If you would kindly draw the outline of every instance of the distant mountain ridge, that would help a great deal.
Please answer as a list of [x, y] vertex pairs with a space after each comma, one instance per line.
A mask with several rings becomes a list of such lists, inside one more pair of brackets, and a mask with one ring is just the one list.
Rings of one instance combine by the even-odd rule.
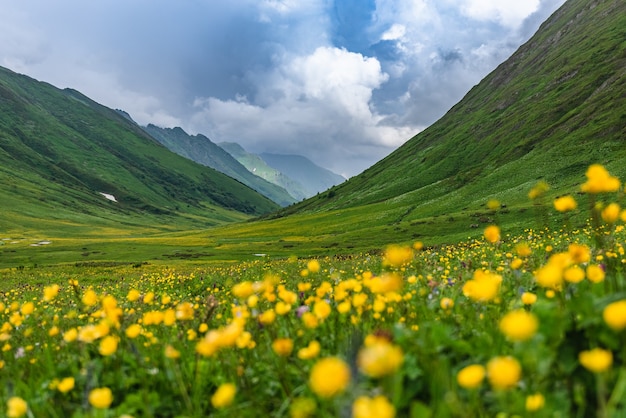
[[142, 128], [149, 134], [162, 144], [172, 151], [191, 160], [219, 171], [243, 183], [282, 206], [286, 206], [297, 201], [285, 189], [252, 173], [229, 153], [202, 134], [190, 135], [180, 127], [170, 128], [163, 128], [150, 124]]
[[[97, 103], [75, 90], [61, 89], [0, 67], [0, 200], [4, 203], [0, 227], [9, 230], [24, 225], [38, 225], [58, 218], [77, 225], [87, 222], [103, 223], [115, 220], [156, 226], [155, 217], [167, 217], [173, 224], [208, 225], [241, 219], [241, 214], [257, 215], [276, 210], [278, 205], [241, 183], [217, 171], [174, 154], [121, 114]], [[116, 197], [114, 201], [105, 195]]]

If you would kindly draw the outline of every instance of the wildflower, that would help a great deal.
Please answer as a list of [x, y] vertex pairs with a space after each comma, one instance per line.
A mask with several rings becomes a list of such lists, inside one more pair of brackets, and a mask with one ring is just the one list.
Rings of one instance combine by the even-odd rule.
[[566, 195], [558, 198], [554, 200], [554, 206], [557, 211], [562, 212], [566, 212], [574, 210], [577, 208], [577, 204], [574, 198], [570, 195]]
[[412, 248], [407, 246], [392, 245], [386, 248], [383, 259], [383, 265], [394, 267], [400, 267], [405, 264], [409, 262], [413, 259], [413, 252]]
[[484, 366], [477, 364], [472, 364], [461, 369], [457, 374], [457, 381], [460, 386], [467, 389], [473, 389], [479, 387], [484, 379], [486, 372]]
[[549, 263], [541, 267], [535, 272], [535, 279], [540, 286], [553, 289], [557, 289], [561, 286], [563, 279], [563, 273], [562, 268], [555, 263]]
[[523, 261], [519, 258], [516, 258], [511, 261], [510, 266], [513, 270], [517, 270], [518, 269], [523, 265]]
[[593, 348], [595, 349], [579, 352], [579, 361], [583, 367], [594, 373], [599, 373], [603, 372], [607, 370], [612, 366], [613, 356], [611, 351], [598, 348]]
[[485, 238], [491, 243], [495, 243], [499, 241], [501, 237], [500, 234], [500, 228], [495, 225], [491, 225], [486, 228], [485, 227], [484, 234]]
[[125, 333], [127, 337], [133, 339], [137, 337], [141, 332], [141, 326], [138, 324], [132, 324], [126, 328]]
[[313, 307], [313, 312], [318, 319], [323, 320], [327, 318], [330, 314], [332, 309], [330, 305], [324, 300], [320, 300], [315, 303]]
[[98, 301], [98, 297], [96, 293], [91, 289], [88, 289], [84, 294], [82, 298], [82, 303], [87, 306], [92, 306], [96, 305]]
[[537, 393], [532, 395], [528, 395], [525, 402], [525, 407], [527, 411], [532, 412], [537, 411], [543, 408], [545, 403], [545, 399], [543, 395], [539, 393]]
[[316, 273], [319, 272], [320, 268], [320, 264], [318, 260], [312, 260], [307, 263], [307, 270], [312, 273]]
[[508, 313], [500, 320], [499, 327], [502, 333], [505, 334], [508, 339], [512, 341], [525, 341], [533, 337], [537, 330], [538, 326], [538, 321], [535, 315], [526, 311], [523, 309], [519, 309]]
[[317, 317], [317, 316], [310, 312], [304, 312], [301, 317], [303, 323], [305, 327], [311, 329], [315, 328], [319, 325], [319, 321]]
[[611, 303], [604, 308], [603, 313], [603, 318], [606, 324], [612, 329], [616, 331], [620, 331], [626, 328], [626, 299], [622, 300]]
[[35, 307], [33, 302], [26, 302], [21, 306], [20, 311], [24, 316], [32, 314], [33, 311], [34, 313]]
[[56, 388], [59, 392], [66, 393], [73, 389], [75, 385], [75, 379], [72, 377], [68, 377], [61, 379]]
[[568, 247], [568, 253], [573, 263], [585, 263], [589, 261], [591, 256], [591, 252], [589, 247], [585, 245], [581, 244], [571, 243]]
[[605, 280], [605, 272], [600, 266], [592, 264], [588, 265], [586, 271], [586, 275], [589, 281], [593, 283], [599, 283]]
[[317, 406], [314, 399], [305, 397], [297, 397], [292, 403], [289, 410], [290, 414], [290, 418], [307, 418], [311, 416], [316, 412]]
[[403, 361], [403, 353], [401, 348], [384, 339], [377, 339], [372, 343], [367, 345], [360, 350], [357, 359], [357, 363], [360, 371], [370, 377], [377, 378], [393, 373], [399, 368]]
[[615, 177], [611, 176], [607, 170], [601, 164], [592, 164], [586, 172], [587, 182], [581, 185], [581, 190], [584, 192], [593, 194], [607, 192], [612, 192], [617, 191], [620, 187], [620, 181]]
[[384, 395], [379, 395], [372, 398], [365, 396], [360, 396], [354, 401], [352, 409], [352, 418], [391, 418], [395, 417], [395, 408]]
[[96, 388], [92, 390], [89, 394], [88, 398], [89, 402], [94, 408], [101, 409], [107, 409], [111, 404], [113, 400], [113, 396], [111, 391], [107, 386], [102, 388]]
[[233, 401], [237, 390], [235, 385], [231, 383], [224, 383], [219, 386], [211, 398], [211, 404], [216, 408], [220, 409], [229, 406]]
[[487, 375], [489, 382], [494, 389], [501, 390], [512, 388], [517, 384], [521, 376], [521, 365], [515, 358], [508, 356], [494, 357], [487, 363]]
[[573, 265], [565, 270], [563, 273], [564, 280], [571, 283], [578, 283], [582, 281], [585, 277], [585, 272], [582, 268], [577, 265]]
[[244, 281], [233, 286], [232, 291], [233, 295], [240, 299], [246, 299], [254, 293], [254, 288], [252, 283], [248, 281]]
[[492, 210], [496, 210], [500, 208], [501, 206], [501, 202], [495, 199], [492, 199], [488, 201], [486, 205], [488, 209]]
[[604, 208], [601, 213], [601, 216], [604, 221], [611, 224], [615, 223], [619, 219], [621, 207], [616, 203], [611, 203]]
[[117, 351], [118, 341], [117, 337], [111, 336], [105, 336], [101, 341], [99, 345], [99, 353], [104, 356], [109, 356], [113, 354]]
[[261, 324], [266, 325], [273, 323], [276, 317], [276, 313], [271, 309], [268, 310], [259, 315], [258, 319]]
[[549, 186], [545, 181], [541, 180], [529, 191], [528, 196], [531, 200], [534, 200], [542, 196], [548, 191], [550, 187]]
[[290, 355], [293, 349], [293, 340], [286, 338], [279, 338], [274, 340], [272, 344], [272, 349], [277, 355], [282, 357], [286, 357]]
[[167, 345], [165, 348], [164, 354], [166, 358], [172, 359], [176, 359], [180, 358], [181, 353], [171, 345]]
[[140, 297], [141, 295], [139, 291], [135, 289], [130, 289], [126, 297], [129, 302], [133, 302], [137, 301]]
[[58, 284], [54, 284], [49, 286], [44, 287], [44, 292], [43, 290], [44, 295], [43, 299], [47, 302], [52, 301], [58, 294], [60, 288]]
[[178, 320], [190, 320], [194, 318], [194, 305], [189, 302], [184, 302], [176, 305], [175, 318]]
[[320, 360], [312, 367], [309, 378], [309, 385], [312, 391], [319, 396], [325, 398], [329, 398], [344, 392], [349, 384], [351, 379], [349, 366], [342, 360], [336, 357], [328, 357]]
[[465, 283], [462, 290], [464, 295], [475, 301], [482, 302], [492, 301], [497, 295], [503, 278], [499, 275], [477, 269], [474, 273], [473, 278]]
[[278, 301], [275, 306], [275, 310], [276, 314], [281, 315], [281, 316], [287, 314], [291, 309], [291, 305], [286, 303], [282, 301]]
[[28, 405], [26, 401], [20, 397], [13, 396], [7, 400], [7, 417], [14, 418], [18, 418], [23, 416], [27, 413], [28, 409]]
[[63, 338], [65, 342], [71, 342], [76, 340], [78, 336], [78, 332], [76, 328], [71, 328], [63, 334]]
[[523, 242], [522, 243], [518, 243], [515, 248], [516, 251], [519, 257], [528, 257], [532, 252], [532, 251], [530, 247], [527, 243]]
[[454, 306], [454, 302], [452, 299], [445, 297], [441, 299], [440, 303], [440, 307], [445, 310], [452, 309]]
[[320, 351], [321, 347], [320, 343], [314, 340], [309, 343], [309, 345], [303, 348], [298, 351], [298, 358], [305, 360], [311, 359], [317, 357]]
[[522, 303], [526, 305], [531, 305], [535, 303], [537, 299], [537, 295], [533, 293], [529, 292], [524, 292], [521, 297]]

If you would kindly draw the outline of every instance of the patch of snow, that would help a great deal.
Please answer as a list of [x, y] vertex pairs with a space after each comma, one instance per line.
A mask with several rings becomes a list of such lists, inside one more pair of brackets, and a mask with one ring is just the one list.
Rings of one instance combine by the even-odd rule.
[[260, 253], [256, 253], [252, 255], [254, 255], [255, 256], [260, 257], [264, 257], [268, 254]]
[[116, 198], [113, 195], [101, 192], [98, 192], [107, 199], [114, 202], [117, 202]]

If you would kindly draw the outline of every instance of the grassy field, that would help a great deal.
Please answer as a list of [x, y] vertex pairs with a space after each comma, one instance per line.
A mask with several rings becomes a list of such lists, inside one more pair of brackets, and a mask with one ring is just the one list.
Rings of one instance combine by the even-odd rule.
[[[619, 180], [596, 166], [580, 189], [585, 195], [540, 203], [541, 188], [533, 188], [535, 206], [523, 210], [492, 201], [480, 212], [475, 237], [446, 245], [408, 236], [400, 242], [363, 251], [346, 249], [341, 238], [336, 248], [325, 248], [298, 228], [299, 220], [268, 220], [262, 232], [252, 222], [220, 228], [218, 234], [164, 234], [147, 238], [129, 237], [138, 253], [126, 255], [130, 261], [152, 247], [164, 254], [178, 254], [149, 262], [123, 261], [120, 239], [80, 241], [76, 238], [55, 244], [72, 252], [73, 245], [83, 245], [85, 253], [100, 248], [120, 257], [117, 261], [92, 260], [85, 254], [84, 262], [4, 268], [0, 285], [0, 393], [6, 416], [87, 417], [184, 417], [221, 416], [360, 417], [623, 416], [626, 410], [626, 351], [625, 212], [621, 209], [623, 194]], [[40, 250], [53, 255], [55, 242], [34, 247], [25, 239], [3, 243], [17, 251]], [[364, 226], [343, 233], [371, 240], [383, 231], [370, 231]], [[317, 219], [316, 237], [330, 235], [328, 213]], [[514, 218], [527, 225], [517, 233], [507, 232], [503, 226]], [[283, 253], [261, 256], [260, 235], [270, 247]], [[223, 253], [202, 261], [193, 257], [202, 249]], [[579, 210], [589, 221], [578, 224], [574, 206], [592, 208]], [[362, 221], [367, 216], [357, 211], [341, 214]], [[455, 225], [456, 221], [446, 220], [432, 225]], [[304, 250], [312, 256], [287, 256]]]

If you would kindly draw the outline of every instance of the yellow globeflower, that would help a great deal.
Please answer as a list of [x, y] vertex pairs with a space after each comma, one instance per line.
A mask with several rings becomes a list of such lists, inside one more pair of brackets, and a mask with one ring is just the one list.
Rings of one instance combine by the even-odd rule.
[[524, 292], [521, 297], [522, 303], [526, 305], [531, 305], [535, 303], [537, 299], [537, 295], [533, 293], [529, 292]]
[[141, 294], [138, 290], [134, 289], [130, 289], [126, 297], [129, 302], [134, 302], [138, 300], [141, 296]]
[[499, 241], [501, 237], [500, 234], [500, 229], [498, 226], [494, 225], [489, 225], [484, 231], [484, 235], [487, 240], [491, 243], [495, 243]]
[[568, 247], [568, 253], [573, 263], [585, 263], [589, 261], [591, 256], [591, 251], [588, 246], [583, 244], [571, 243]]
[[331, 306], [325, 300], [316, 301], [313, 307], [313, 312], [318, 319], [322, 320], [327, 318], [330, 314], [332, 310]]
[[386, 248], [383, 259], [383, 264], [394, 267], [400, 267], [405, 264], [409, 262], [413, 259], [413, 250], [411, 247], [407, 246], [392, 245]]
[[532, 412], [537, 411], [543, 408], [545, 404], [545, 399], [543, 395], [539, 393], [537, 393], [532, 395], [528, 395], [525, 402], [525, 407], [527, 411]]
[[14, 418], [18, 418], [23, 416], [27, 413], [28, 409], [28, 405], [26, 401], [20, 397], [13, 396], [7, 400], [7, 417]]
[[365, 396], [361, 396], [354, 401], [352, 416], [354, 418], [391, 418], [395, 417], [395, 408], [384, 395], [379, 395], [372, 398]]
[[577, 209], [577, 204], [574, 198], [570, 195], [566, 195], [555, 199], [554, 204], [555, 209], [560, 212], [565, 212]]
[[137, 337], [141, 332], [141, 325], [137, 324], [132, 324], [126, 328], [125, 333], [127, 337], [133, 339]]
[[314, 393], [323, 398], [329, 398], [337, 395], [345, 391], [349, 384], [351, 379], [350, 370], [349, 366], [342, 360], [336, 357], [328, 357], [320, 360], [312, 367], [309, 378], [309, 386]]
[[587, 266], [586, 273], [588, 280], [594, 283], [599, 283], [605, 280], [605, 273], [603, 269], [601, 267], [597, 265], [592, 264]]
[[56, 389], [63, 393], [66, 393], [73, 389], [75, 385], [75, 379], [72, 377], [68, 377], [64, 378], [59, 382]]
[[474, 364], [465, 367], [458, 372], [457, 377], [457, 381], [460, 386], [467, 389], [473, 389], [479, 387], [482, 383], [486, 374], [484, 366], [478, 364]]
[[501, 281], [502, 283], [502, 276], [480, 270], [476, 270], [472, 279], [466, 282], [462, 289], [464, 295], [475, 301], [482, 302], [487, 302], [495, 299], [499, 292]]
[[113, 336], [106, 336], [100, 341], [99, 348], [99, 353], [104, 356], [109, 356], [113, 354], [117, 351], [118, 341], [117, 337]]
[[445, 297], [441, 299], [440, 303], [440, 307], [445, 310], [452, 309], [454, 306], [454, 300], [450, 299], [452, 298]]
[[563, 270], [560, 266], [555, 263], [550, 263], [549, 263], [539, 268], [535, 273], [535, 279], [539, 285], [546, 288], [555, 289], [559, 288], [562, 284], [563, 280]]
[[608, 223], [615, 223], [619, 219], [621, 208], [617, 203], [611, 203], [604, 208], [601, 213], [601, 216], [604, 221]]
[[58, 284], [54, 284], [44, 288], [44, 298], [43, 296], [44, 301], [48, 301], [48, 302], [54, 299], [58, 294], [60, 288]]
[[229, 406], [233, 401], [237, 390], [235, 385], [231, 383], [225, 383], [220, 385], [216, 391], [211, 398], [211, 403], [214, 407], [220, 409]]
[[319, 272], [320, 268], [320, 264], [318, 260], [310, 260], [307, 264], [307, 270], [312, 273], [316, 273]]
[[607, 170], [601, 164], [594, 164], [589, 167], [586, 173], [587, 182], [581, 185], [581, 190], [584, 192], [593, 194], [607, 192], [612, 192], [617, 191], [620, 187], [620, 181], [615, 177], [611, 176]]
[[500, 320], [499, 327], [502, 333], [511, 341], [526, 341], [534, 336], [538, 328], [538, 321], [535, 315], [526, 311], [523, 309], [519, 309], [508, 313]]
[[275, 353], [279, 356], [286, 357], [290, 355], [293, 349], [293, 340], [286, 338], [279, 338], [274, 340], [272, 344], [272, 348]]
[[321, 349], [321, 345], [318, 341], [312, 340], [308, 346], [303, 348], [298, 351], [298, 358], [305, 360], [311, 359], [317, 357]]
[[501, 390], [508, 389], [516, 386], [521, 376], [521, 372], [522, 372], [520, 363], [514, 358], [509, 356], [494, 357], [487, 363], [487, 375], [489, 382], [494, 389]]
[[590, 371], [595, 373], [599, 373], [603, 372], [607, 370], [612, 366], [613, 356], [611, 351], [598, 348], [594, 349], [580, 352], [579, 355], [579, 360], [582, 366]]
[[604, 308], [603, 313], [603, 318], [606, 324], [611, 328], [616, 331], [620, 331], [626, 328], [626, 299], [611, 303]]
[[582, 268], [577, 265], [572, 265], [574, 266], [569, 267], [563, 272], [563, 276], [566, 281], [572, 283], [578, 283], [582, 281], [585, 277], [585, 272]]
[[110, 406], [113, 401], [113, 396], [111, 390], [106, 387], [101, 388], [96, 388], [92, 390], [89, 394], [88, 398], [89, 402], [94, 408], [101, 409], [106, 409]]
[[377, 339], [372, 343], [367, 345], [360, 350], [357, 359], [357, 363], [360, 371], [370, 377], [377, 378], [393, 373], [401, 366], [404, 358], [401, 348], [383, 339]]

